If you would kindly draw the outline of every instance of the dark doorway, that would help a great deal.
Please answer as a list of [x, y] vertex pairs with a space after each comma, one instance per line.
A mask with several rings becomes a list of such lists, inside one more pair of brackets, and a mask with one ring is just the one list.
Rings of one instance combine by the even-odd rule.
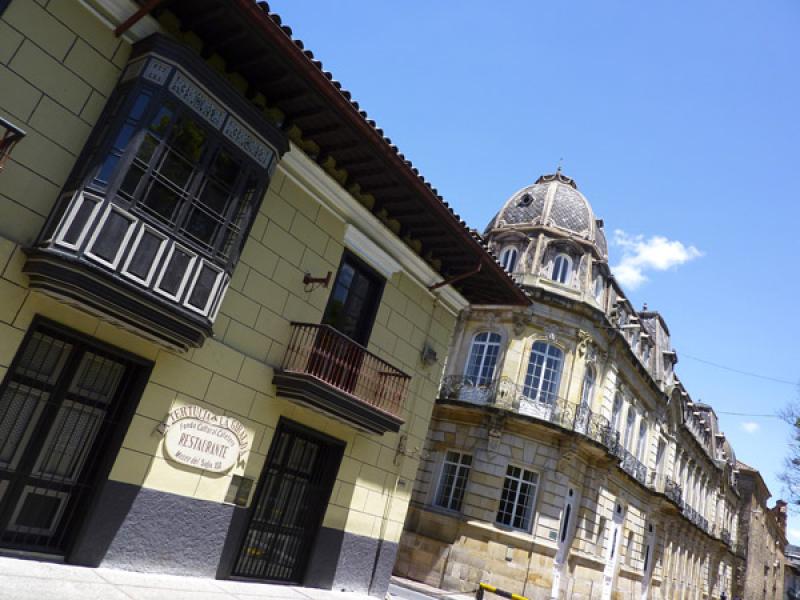
[[282, 418], [274, 436], [253, 503], [249, 525], [233, 571], [235, 576], [290, 583], [302, 583], [312, 548], [326, 510], [344, 450], [344, 443]]
[[345, 250], [322, 321], [363, 346], [367, 346], [377, 310], [382, 294], [385, 281], [381, 276], [359, 259]]
[[128, 424], [134, 407], [131, 398], [138, 399], [147, 376], [146, 363], [43, 320], [37, 320], [31, 327], [0, 387], [0, 545], [9, 548], [63, 555], [79, 526], [99, 476], [105, 476], [121, 442], [121, 429]]

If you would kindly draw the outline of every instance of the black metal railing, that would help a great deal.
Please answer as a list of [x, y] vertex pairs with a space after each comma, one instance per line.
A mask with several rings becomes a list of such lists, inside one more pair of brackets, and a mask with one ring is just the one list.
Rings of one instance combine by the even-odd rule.
[[375, 355], [359, 344], [328, 325], [304, 323], [292, 323], [292, 335], [282, 364], [283, 371], [308, 375], [375, 408], [395, 416], [400, 416], [411, 377]]
[[730, 546], [731, 544], [731, 535], [729, 530], [724, 528], [721, 531], [720, 538], [724, 543]]
[[666, 477], [664, 485], [664, 493], [667, 497], [669, 499], [681, 507], [683, 505], [682, 494], [682, 489], [680, 485], [670, 477]]
[[648, 471], [646, 466], [632, 453], [620, 445], [617, 447], [617, 454], [620, 458], [620, 468], [633, 477], [643, 485], [647, 485], [648, 476], [647, 473]]

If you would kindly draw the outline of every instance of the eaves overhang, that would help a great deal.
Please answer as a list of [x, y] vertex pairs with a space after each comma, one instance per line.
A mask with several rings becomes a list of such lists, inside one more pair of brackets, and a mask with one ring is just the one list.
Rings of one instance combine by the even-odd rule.
[[530, 305], [530, 299], [496, 261], [481, 238], [475, 235], [399, 150], [343, 87], [304, 46], [303, 41], [293, 39], [291, 29], [282, 25], [280, 17], [270, 12], [267, 3], [250, 0], [167, 0], [155, 11], [168, 11], [178, 22], [178, 34], [202, 41], [201, 55], [208, 59], [220, 57], [230, 78], [246, 82], [245, 96], [251, 99], [262, 97], [267, 106], [280, 112], [283, 130], [301, 136], [307, 147], [303, 149], [355, 196], [366, 201], [371, 211], [383, 221], [391, 231], [413, 248], [447, 280], [472, 271], [471, 275], [452, 284], [470, 303], [518, 305]]

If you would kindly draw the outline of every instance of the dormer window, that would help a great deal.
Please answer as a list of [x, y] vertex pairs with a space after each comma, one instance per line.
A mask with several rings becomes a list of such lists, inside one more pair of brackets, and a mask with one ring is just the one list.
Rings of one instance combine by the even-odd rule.
[[504, 270], [510, 273], [514, 272], [516, 265], [518, 257], [518, 249], [514, 247], [507, 247], [502, 251], [500, 259], [500, 263]]
[[563, 253], [559, 253], [555, 258], [553, 263], [552, 280], [567, 286], [570, 282], [572, 270], [572, 259], [567, 255]]

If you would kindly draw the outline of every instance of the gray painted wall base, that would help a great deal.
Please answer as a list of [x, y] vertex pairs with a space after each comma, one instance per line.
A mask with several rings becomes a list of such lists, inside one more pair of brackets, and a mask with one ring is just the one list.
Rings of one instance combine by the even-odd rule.
[[[199, 500], [113, 481], [106, 481], [98, 492], [88, 517], [67, 558], [70, 563], [91, 566], [105, 566], [129, 570], [224, 578], [229, 577], [249, 521], [249, 511], [224, 504]], [[397, 551], [397, 544], [351, 534], [322, 526], [314, 544], [303, 585], [311, 587], [367, 593], [377, 597], [385, 597]]]
[[319, 532], [303, 585], [343, 591], [366, 593], [378, 597], [385, 597], [398, 548], [396, 543], [383, 541], [380, 545], [377, 539], [352, 534], [324, 527]]
[[[233, 513], [233, 506], [190, 498], [113, 481], [108, 481], [104, 486], [94, 510], [84, 530], [82, 538], [68, 558], [70, 562], [131, 570], [215, 577]], [[99, 540], [93, 537], [95, 532], [100, 532]]]

